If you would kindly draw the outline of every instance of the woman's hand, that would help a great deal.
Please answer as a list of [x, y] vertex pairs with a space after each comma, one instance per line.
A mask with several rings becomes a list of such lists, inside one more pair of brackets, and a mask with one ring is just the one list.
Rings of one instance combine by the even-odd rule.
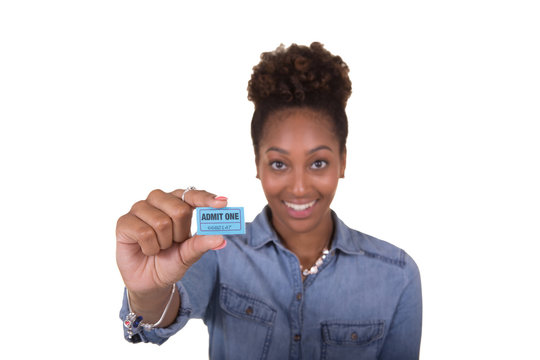
[[125, 284], [131, 293], [141, 296], [155, 292], [163, 292], [175, 282], [181, 279], [189, 267], [197, 261], [203, 254], [209, 250], [223, 247], [226, 243], [222, 236], [191, 236], [191, 222], [193, 211], [196, 207], [208, 207], [221, 208], [227, 206], [227, 198], [219, 197], [205, 191], [193, 190], [186, 192], [183, 202], [181, 198], [184, 191], [180, 189], [169, 193], [157, 190], [152, 191], [147, 198], [134, 204], [129, 212], [118, 219], [116, 231], [116, 257], [118, 266]]

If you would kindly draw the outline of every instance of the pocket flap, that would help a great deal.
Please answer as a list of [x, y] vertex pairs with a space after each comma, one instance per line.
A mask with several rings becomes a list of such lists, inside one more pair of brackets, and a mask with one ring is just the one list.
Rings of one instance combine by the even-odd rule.
[[241, 293], [234, 290], [225, 285], [221, 285], [220, 300], [220, 305], [222, 309], [231, 315], [241, 318], [258, 321], [271, 326], [275, 317], [276, 311], [262, 301], [249, 294]]
[[384, 321], [380, 320], [374, 320], [376, 321], [358, 322], [326, 322], [322, 323], [322, 333], [324, 342], [330, 345], [366, 345], [383, 337], [384, 329]]

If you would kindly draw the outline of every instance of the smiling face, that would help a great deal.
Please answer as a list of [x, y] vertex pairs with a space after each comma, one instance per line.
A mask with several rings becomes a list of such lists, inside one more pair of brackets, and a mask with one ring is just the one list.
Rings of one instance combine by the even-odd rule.
[[340, 145], [328, 116], [323, 113], [307, 108], [293, 108], [278, 111], [268, 117], [257, 154], [257, 177], [261, 180], [262, 186], [272, 213], [272, 221], [275, 228], [282, 237], [292, 236], [317, 232], [332, 225], [330, 206], [336, 190], [339, 178], [344, 176], [346, 157], [345, 152], [340, 152]]

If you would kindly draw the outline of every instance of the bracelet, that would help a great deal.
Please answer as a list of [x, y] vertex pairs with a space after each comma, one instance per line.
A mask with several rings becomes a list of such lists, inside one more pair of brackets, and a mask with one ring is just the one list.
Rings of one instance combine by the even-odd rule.
[[167, 312], [172, 302], [176, 288], [176, 283], [173, 283], [171, 294], [167, 304], [160, 318], [156, 323], [152, 324], [142, 322], [143, 318], [142, 316], [135, 314], [132, 310], [129, 297], [129, 290], [126, 289], [127, 293], [127, 298], [129, 313], [124, 320], [124, 325], [127, 329], [128, 337], [131, 339], [134, 334], [140, 332], [143, 328], [146, 330], [150, 330], [154, 328], [159, 326], [164, 319]]

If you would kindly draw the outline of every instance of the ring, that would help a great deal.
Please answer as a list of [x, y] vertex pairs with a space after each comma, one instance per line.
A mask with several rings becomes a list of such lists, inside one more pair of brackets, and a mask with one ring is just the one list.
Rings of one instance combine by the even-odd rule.
[[197, 189], [193, 186], [190, 186], [186, 188], [183, 193], [181, 197], [181, 199], [184, 203], [185, 202], [184, 197], [185, 199], [185, 194], [190, 191], [192, 190], [196, 190]]

